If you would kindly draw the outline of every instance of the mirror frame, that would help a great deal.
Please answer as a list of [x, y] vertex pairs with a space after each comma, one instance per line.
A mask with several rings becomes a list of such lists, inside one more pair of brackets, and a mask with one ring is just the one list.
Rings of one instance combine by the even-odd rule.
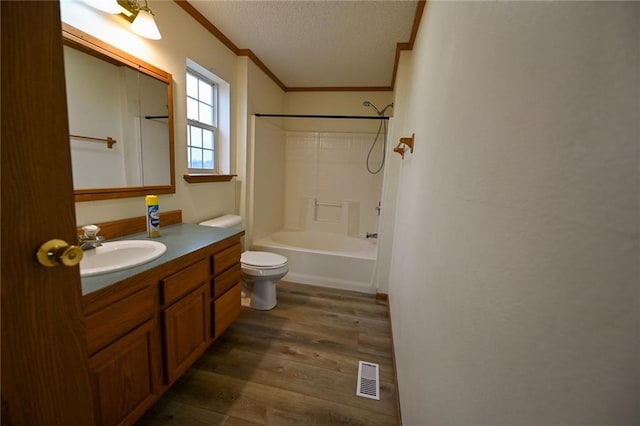
[[69, 46], [106, 61], [119, 65], [125, 65], [167, 84], [168, 116], [170, 164], [170, 173], [171, 181], [170, 185], [137, 186], [104, 188], [74, 189], [75, 202], [136, 197], [151, 194], [172, 194], [176, 192], [175, 187], [174, 119], [173, 96], [173, 82], [171, 74], [114, 47], [66, 23], [62, 23], [63, 44]]

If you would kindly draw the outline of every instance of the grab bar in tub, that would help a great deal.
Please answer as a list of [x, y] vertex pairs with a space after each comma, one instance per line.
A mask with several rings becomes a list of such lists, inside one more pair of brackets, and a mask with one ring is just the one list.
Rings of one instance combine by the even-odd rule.
[[316, 200], [315, 201], [315, 206], [320, 206], [333, 207], [337, 207], [341, 208], [342, 207], [342, 203], [338, 203], [320, 202]]

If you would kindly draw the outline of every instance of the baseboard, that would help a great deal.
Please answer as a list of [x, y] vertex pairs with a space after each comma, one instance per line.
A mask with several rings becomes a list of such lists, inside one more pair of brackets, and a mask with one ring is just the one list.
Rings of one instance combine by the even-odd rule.
[[[395, 347], [393, 335], [393, 331], [391, 313], [390, 303], [387, 303], [387, 309], [390, 331], [392, 355], [393, 368], [394, 372], [395, 390], [396, 403], [398, 416], [398, 425], [402, 426], [401, 409], [399, 394], [399, 387], [397, 371], [397, 366], [395, 352]], [[386, 300], [388, 301], [388, 295], [383, 293], [377, 293], [375, 298], [378, 298], [378, 294], [384, 295]]]
[[388, 294], [384, 293], [376, 293], [375, 297], [377, 300], [384, 301], [388, 301]]

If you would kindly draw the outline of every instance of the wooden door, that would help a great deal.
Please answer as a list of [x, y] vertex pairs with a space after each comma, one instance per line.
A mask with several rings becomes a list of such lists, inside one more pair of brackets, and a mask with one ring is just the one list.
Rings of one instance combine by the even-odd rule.
[[45, 268], [37, 263], [35, 253], [43, 242], [56, 238], [75, 244], [75, 219], [70, 157], [59, 4], [52, 1], [1, 1], [1, 12], [1, 232], [1, 365], [2, 423], [16, 425], [93, 425], [92, 408], [81, 305], [81, 286], [78, 267]]

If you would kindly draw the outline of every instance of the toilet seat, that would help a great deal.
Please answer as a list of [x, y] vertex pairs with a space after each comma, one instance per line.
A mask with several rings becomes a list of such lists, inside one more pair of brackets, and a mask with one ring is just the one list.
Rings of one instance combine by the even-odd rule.
[[251, 307], [256, 309], [267, 310], [273, 308], [276, 303], [276, 292], [275, 287], [276, 283], [288, 273], [288, 265], [286, 257], [274, 253], [257, 251], [246, 251], [241, 256], [241, 265], [243, 286], [250, 289], [251, 299]]
[[241, 254], [241, 265], [250, 269], [268, 270], [281, 268], [287, 264], [287, 258], [283, 256], [274, 253], [257, 251], [247, 251]]

